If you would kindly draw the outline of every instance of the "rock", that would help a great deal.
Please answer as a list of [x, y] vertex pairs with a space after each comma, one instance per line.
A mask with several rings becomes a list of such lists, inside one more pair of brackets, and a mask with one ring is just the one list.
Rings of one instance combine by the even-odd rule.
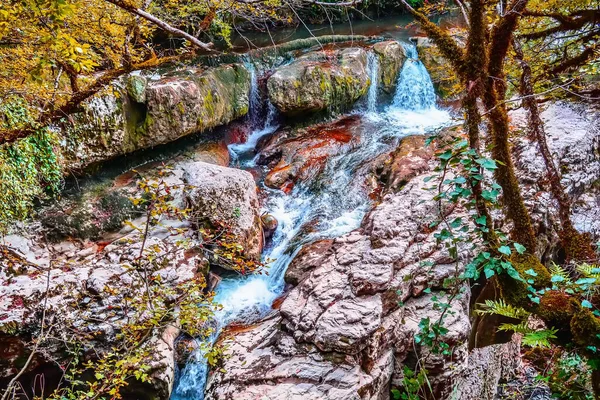
[[380, 62], [380, 68], [379, 85], [387, 94], [393, 94], [395, 91], [399, 74], [407, 57], [403, 46], [399, 42], [394, 41], [377, 42], [373, 47], [373, 51], [378, 55]]
[[[95, 355], [101, 355], [111, 350], [117, 340], [115, 336], [122, 325], [133, 316], [122, 304], [124, 295], [134, 300], [145, 293], [138, 271], [130, 267], [132, 261], [139, 255], [142, 241], [139, 233], [135, 232], [122, 240], [113, 243], [82, 261], [76, 262], [67, 256], [55, 253], [48, 274], [39, 272], [39, 267], [28, 266], [17, 275], [9, 275], [3, 268], [0, 272], [0, 319], [4, 333], [10, 332], [11, 341], [0, 338], [1, 343], [12, 343], [9, 349], [17, 358], [3, 357], [2, 370], [12, 376], [23, 360], [20, 342], [30, 343], [32, 337], [39, 334], [42, 309], [46, 309], [46, 318], [61, 328], [52, 330], [52, 338], [44, 345], [44, 350], [26, 372], [24, 379], [31, 375], [32, 383], [38, 373], [44, 373], [47, 387], [54, 388], [53, 375], [45, 373], [67, 363], [71, 356], [61, 343], [74, 338], [67, 332], [80, 332], [82, 336], [94, 331], [93, 337], [84, 339], [84, 350], [93, 347]], [[204, 260], [202, 253], [191, 253], [182, 247], [173, 248], [175, 239], [160, 240], [154, 237], [149, 237], [146, 244], [156, 250], [157, 258], [169, 254], [153, 273], [154, 278], [160, 276], [161, 285], [173, 288], [194, 278], [197, 266]], [[173, 341], [179, 331], [176, 320], [171, 322], [172, 327], [152, 338], [147, 344], [152, 349], [153, 359], [151, 363], [151, 389], [144, 385], [145, 389], [140, 391], [136, 398], [154, 398], [158, 392], [162, 398], [167, 398], [174, 379], [173, 358]], [[153, 392], [155, 396], [145, 397], [148, 391]], [[133, 383], [137, 389], [129, 388], [137, 393], [138, 384]], [[0, 346], [0, 352], [5, 353], [6, 349]], [[191, 245], [199, 245], [192, 240]]]
[[[594, 242], [600, 239], [600, 158], [600, 109], [594, 104], [558, 102], [554, 102], [541, 106], [541, 117], [544, 122], [548, 146], [562, 175], [562, 184], [571, 199], [572, 207], [572, 221], [575, 228], [582, 232], [589, 232]], [[558, 242], [557, 225], [557, 208], [553, 196], [547, 191], [546, 180], [546, 170], [536, 142], [527, 138], [527, 113], [523, 110], [517, 110], [510, 113], [511, 122], [516, 126], [514, 157], [525, 203], [532, 212], [532, 219], [540, 241], [539, 252], [550, 256], [555, 255], [560, 247]]]
[[249, 106], [250, 75], [243, 65], [231, 64], [203, 70], [189, 68], [185, 70], [163, 75], [153, 80], [139, 76], [129, 76], [126, 83], [120, 81], [96, 95], [83, 104], [83, 111], [72, 115], [73, 124], [65, 127], [65, 135], [70, 139], [64, 142], [62, 150], [66, 163], [66, 168], [81, 169], [94, 163], [103, 161], [138, 150], [170, 142], [187, 135], [207, 130], [227, 123], [247, 114]]
[[402, 139], [398, 147], [389, 157], [385, 162], [380, 178], [385, 184], [386, 190], [396, 192], [402, 189], [402, 187], [414, 177], [424, 172], [429, 169], [429, 162], [433, 156], [433, 152], [425, 146], [426, 137], [422, 136], [411, 136]]
[[269, 187], [278, 188], [288, 192], [299, 181], [306, 181], [319, 175], [326, 166], [327, 159], [343, 152], [349, 147], [358, 145], [358, 117], [352, 116], [343, 118], [332, 123], [314, 126], [307, 129], [288, 130], [275, 134], [269, 142], [264, 145], [259, 155], [258, 163], [262, 165], [269, 164], [274, 165], [265, 178], [265, 184]]
[[452, 399], [469, 400], [492, 400], [496, 398], [500, 382], [506, 382], [510, 380], [521, 366], [520, 339], [518, 336], [513, 336], [513, 340], [507, 343], [488, 346], [483, 348], [475, 348], [470, 351], [466, 365], [458, 378], [452, 395]]
[[260, 257], [263, 243], [256, 184], [251, 174], [245, 171], [218, 166], [202, 162], [189, 162], [181, 166], [183, 173], [183, 181], [192, 188], [185, 193], [186, 198], [198, 220], [206, 219], [212, 226], [217, 226], [221, 223], [225, 223], [230, 226], [234, 234], [239, 238], [239, 242], [244, 248], [247, 256], [254, 258]]
[[226, 352], [223, 368], [227, 373], [214, 373], [209, 376], [206, 392], [206, 400], [229, 399], [309, 400], [350, 400], [387, 398], [389, 391], [388, 383], [392, 373], [393, 354], [390, 350], [385, 354], [366, 372], [361, 365], [360, 359], [333, 353], [322, 353], [313, 348], [298, 343], [287, 333], [277, 328], [281, 321], [280, 317], [273, 317], [250, 329], [224, 341]]
[[[445, 249], [438, 246], [435, 236], [441, 228], [430, 229], [429, 224], [436, 214], [433, 193], [422, 190], [426, 174], [417, 172], [407, 175], [408, 182], [396, 193], [391, 190], [365, 218], [361, 228], [334, 240], [306, 246], [292, 263], [287, 279], [297, 284], [285, 297], [278, 313], [232, 338], [223, 340], [230, 358], [226, 358], [224, 370], [214, 371], [207, 386], [207, 399], [256, 398], [281, 399], [389, 399], [390, 382], [401, 383], [401, 369], [412, 354], [427, 355], [427, 350], [414, 345], [413, 338], [421, 318], [437, 319], [441, 311], [433, 307], [432, 295], [440, 296], [444, 279], [454, 274], [457, 267]], [[468, 306], [469, 297], [467, 292], [452, 304], [452, 311], [444, 324], [450, 331], [441, 339], [455, 350], [451, 359], [433, 355], [428, 360], [429, 378], [438, 399], [446, 396], [467, 357], [467, 345], [470, 328]], [[471, 257], [470, 249], [460, 249], [459, 272]], [[463, 209], [453, 209], [453, 216], [467, 217]], [[423, 284], [433, 289], [431, 294], [423, 293]], [[423, 262], [429, 263], [432, 267], [422, 268]]]
[[292, 115], [321, 111], [331, 107], [343, 108], [351, 105], [367, 92], [369, 81], [366, 69], [367, 63], [367, 55], [364, 49], [358, 48], [349, 48], [324, 55], [324, 52], [312, 53], [299, 58], [290, 64], [279, 68], [269, 77], [267, 84], [269, 99], [282, 114]]
[[265, 214], [261, 216], [261, 222], [264, 234], [266, 239], [268, 239], [272, 237], [278, 226], [278, 222], [277, 220], [273, 215], [269, 214]]
[[309, 272], [320, 266], [324, 260], [328, 258], [332, 249], [333, 241], [332, 239], [325, 239], [304, 246], [298, 253], [288, 267], [285, 274], [285, 282], [293, 285], [297, 285], [307, 276]]
[[148, 81], [146, 77], [139, 75], [131, 75], [126, 78], [126, 85], [127, 93], [134, 102], [139, 103], [146, 103], [146, 92]]
[[130, 201], [127, 191], [123, 190], [111, 190], [105, 187], [100, 187], [99, 192], [93, 189], [73, 198], [66, 197], [58, 201], [54, 205], [42, 209], [39, 214], [39, 218], [50, 239], [55, 241], [67, 238], [90, 239], [99, 239], [103, 233], [119, 230], [124, 222], [134, 216], [139, 209]]
[[211, 142], [203, 143], [195, 147], [188, 155], [191, 160], [196, 161], [200, 161], [225, 167], [229, 166], [230, 160], [230, 154], [226, 143], [222, 141], [218, 142]]

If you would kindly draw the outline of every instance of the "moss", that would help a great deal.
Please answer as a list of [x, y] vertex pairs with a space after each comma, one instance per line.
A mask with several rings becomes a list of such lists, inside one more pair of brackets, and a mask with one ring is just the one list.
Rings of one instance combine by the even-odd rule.
[[[549, 286], [551, 278], [550, 274], [545, 266], [540, 262], [538, 258], [533, 255], [527, 254], [514, 254], [511, 258], [512, 265], [522, 278], [528, 277], [527, 270], [533, 270], [537, 275], [532, 286], [539, 289]], [[511, 277], [506, 274], [499, 275], [499, 282], [502, 290], [503, 298], [511, 304], [518, 306], [528, 306], [527, 288], [527, 284]]]
[[551, 323], [557, 328], [561, 328], [568, 326], [573, 316], [579, 308], [576, 300], [564, 292], [558, 291], [548, 291], [542, 297], [538, 309], [538, 315], [546, 321]]
[[592, 245], [592, 241], [589, 233], [580, 233], [571, 226], [563, 229], [560, 234], [561, 244], [566, 254], [567, 262], [572, 261], [587, 261], [596, 259], [596, 254]]
[[547, 370], [551, 362], [554, 355], [554, 350], [549, 348], [536, 347], [527, 351], [523, 354], [523, 358], [533, 365], [538, 371], [543, 371]]
[[600, 320], [594, 316], [590, 310], [581, 308], [571, 319], [570, 326], [573, 337], [573, 341], [578, 345], [587, 347], [588, 346], [598, 345], [600, 341], [597, 336], [600, 332]]

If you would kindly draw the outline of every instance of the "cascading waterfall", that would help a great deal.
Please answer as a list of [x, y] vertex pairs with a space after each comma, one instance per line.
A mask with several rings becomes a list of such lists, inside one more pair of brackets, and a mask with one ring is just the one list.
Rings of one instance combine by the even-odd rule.
[[[281, 295], [284, 288], [284, 275], [288, 265], [303, 245], [321, 238], [340, 236], [357, 228], [371, 204], [362, 179], [356, 176], [361, 167], [381, 154], [394, 148], [400, 138], [411, 134], [422, 133], [449, 122], [448, 112], [438, 110], [435, 106], [436, 97], [427, 71], [409, 47], [410, 60], [406, 62], [399, 78], [398, 89], [393, 104], [383, 112], [376, 113], [376, 104], [371, 105], [371, 90], [369, 90], [369, 110], [361, 120], [361, 135], [357, 146], [349, 146], [345, 153], [329, 159], [324, 172], [313, 180], [299, 183], [287, 196], [280, 191], [265, 188], [270, 197], [263, 209], [277, 218], [279, 225], [270, 245], [264, 251], [264, 259], [275, 260], [268, 266], [268, 274], [224, 278], [217, 288], [215, 302], [223, 306], [215, 312], [214, 321], [215, 332], [191, 358], [181, 373], [173, 394], [172, 399], [203, 399], [208, 370], [205, 358], [206, 348], [214, 343], [222, 329], [232, 322], [245, 324], [256, 322], [269, 311], [274, 300]], [[262, 128], [255, 128], [247, 144], [231, 146], [232, 152], [240, 155], [253, 149], [259, 137], [264, 136], [267, 128], [272, 132], [277, 128], [268, 120], [276, 114], [269, 112]], [[369, 73], [378, 75], [375, 58]], [[376, 99], [377, 84], [373, 84], [373, 103]], [[303, 230], [309, 223], [312, 229]]]
[[400, 75], [397, 90], [392, 105], [397, 108], [411, 110], [422, 110], [434, 108], [436, 101], [435, 89], [423, 63], [418, 58], [416, 46], [404, 44], [404, 48], [407, 57]]
[[372, 51], [368, 53], [368, 62], [367, 67], [370, 80], [370, 84], [367, 96], [367, 112], [373, 113], [377, 111], [377, 101], [379, 86], [379, 56], [374, 52]]
[[416, 46], [409, 44], [403, 44], [407, 58], [399, 76], [395, 95], [392, 102], [383, 115], [369, 116], [373, 118], [383, 118], [392, 126], [400, 125], [411, 134], [424, 134], [432, 128], [447, 123], [449, 116], [447, 112], [436, 107], [436, 95], [432, 80], [423, 63], [419, 60]]
[[250, 126], [253, 130], [249, 136], [246, 142], [237, 144], [230, 145], [229, 148], [233, 160], [239, 162], [240, 166], [247, 167], [251, 167], [255, 165], [255, 158], [253, 152], [260, 138], [274, 132], [278, 127], [277, 123], [278, 111], [269, 100], [266, 101], [266, 118], [261, 118], [264, 107], [261, 103], [261, 97], [258, 85], [258, 76], [259, 72], [252, 62], [247, 61], [245, 64], [250, 73], [251, 79], [251, 84], [249, 96], [249, 102], [248, 119]]
[[251, 127], [256, 128], [260, 122], [260, 92], [258, 86], [258, 79], [257, 72], [255, 64], [247, 60], [244, 64], [246, 68], [250, 73], [251, 83], [249, 94], [249, 100], [248, 119]]

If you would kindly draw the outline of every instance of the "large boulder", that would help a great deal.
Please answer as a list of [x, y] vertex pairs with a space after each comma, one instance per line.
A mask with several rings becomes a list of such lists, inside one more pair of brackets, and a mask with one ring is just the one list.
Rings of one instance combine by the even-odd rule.
[[395, 41], [385, 41], [376, 43], [373, 47], [373, 50], [379, 58], [379, 87], [388, 94], [393, 94], [396, 88], [399, 74], [407, 57], [404, 47], [399, 43]]
[[93, 163], [103, 161], [138, 150], [170, 142], [187, 135], [207, 130], [225, 124], [246, 114], [249, 108], [250, 74], [244, 66], [239, 64], [232, 64], [206, 69], [188, 69], [160, 76], [157, 80], [152, 77], [147, 78], [139, 75], [130, 76], [106, 89], [83, 104], [83, 110], [71, 116], [71, 123], [65, 127], [67, 140], [62, 148], [68, 169], [81, 169]]
[[292, 115], [321, 111], [332, 107], [343, 108], [351, 105], [367, 92], [369, 84], [369, 78], [367, 72], [367, 52], [361, 48], [347, 48], [340, 51], [311, 53], [299, 58], [290, 64], [277, 69], [267, 82], [268, 94], [270, 100], [281, 113]]
[[236, 236], [239, 243], [244, 247], [246, 255], [253, 258], [260, 257], [263, 244], [263, 237], [259, 212], [260, 208], [257, 193], [257, 187], [253, 177], [249, 172], [215, 165], [202, 162], [191, 162], [182, 165], [183, 173], [182, 180], [191, 187], [186, 191], [186, 197], [194, 213], [194, 217], [207, 220], [210, 225], [218, 226], [222, 223], [229, 225]]

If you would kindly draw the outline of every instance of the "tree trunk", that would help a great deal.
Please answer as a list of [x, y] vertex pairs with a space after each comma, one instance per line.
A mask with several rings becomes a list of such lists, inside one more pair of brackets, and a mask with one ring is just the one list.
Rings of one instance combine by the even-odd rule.
[[537, 143], [546, 168], [551, 192], [558, 204], [561, 228], [559, 232], [560, 239], [568, 261], [590, 261], [595, 259], [595, 253], [590, 236], [578, 232], [573, 226], [570, 218], [571, 214], [571, 207], [570, 200], [561, 182], [561, 175], [555, 164], [546, 140], [546, 136], [543, 123], [534, 93], [532, 71], [530, 65], [525, 61], [521, 45], [517, 39], [513, 43], [517, 59], [522, 69], [520, 92], [523, 98], [523, 105], [528, 112], [531, 136]]

